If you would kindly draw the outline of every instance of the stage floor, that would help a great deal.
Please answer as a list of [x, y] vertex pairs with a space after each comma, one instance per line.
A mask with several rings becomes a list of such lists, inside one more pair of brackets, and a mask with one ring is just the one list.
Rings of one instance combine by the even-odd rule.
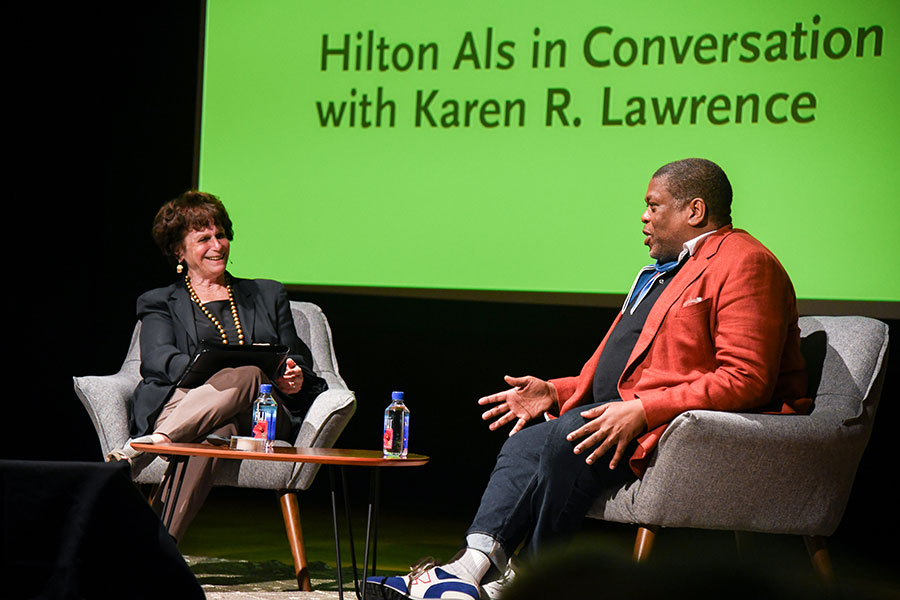
[[[274, 491], [216, 488], [179, 546], [210, 599], [294, 599], [313, 600], [338, 598], [331, 512], [326, 496], [300, 493], [300, 512], [314, 592], [300, 593], [296, 589], [291, 558], [280, 510]], [[759, 572], [761, 580], [789, 582], [791, 588], [815, 590], [818, 585], [800, 537], [750, 534], [743, 554], [739, 556], [731, 532], [665, 529], [659, 533], [647, 575], [658, 569], [661, 576], [675, 565], [685, 565], [694, 571], [726, 565], [742, 576]], [[378, 561], [379, 575], [407, 573], [409, 565], [426, 555], [445, 561], [456, 553], [468, 523], [468, 516], [447, 509], [431, 512], [425, 507], [382, 506], [379, 534]], [[900, 577], [891, 566], [896, 556], [866, 556], [855, 547], [843, 544], [838, 534], [829, 545], [839, 581], [839, 591], [850, 598], [894, 598], [900, 590]], [[584, 529], [568, 549], [553, 553], [552, 561], [579, 560], [628, 568], [634, 536], [634, 527], [587, 520]], [[361, 564], [365, 529], [365, 496], [353, 501], [355, 546]], [[344, 591], [352, 590], [346, 522], [341, 518]], [[593, 597], [597, 588], [586, 592], [585, 597]], [[869, 554], [878, 550], [870, 546]]]

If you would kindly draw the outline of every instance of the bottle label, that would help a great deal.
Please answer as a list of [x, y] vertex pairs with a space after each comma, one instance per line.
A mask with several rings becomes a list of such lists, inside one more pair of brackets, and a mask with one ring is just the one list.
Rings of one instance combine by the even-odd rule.
[[257, 408], [254, 415], [254, 421], [252, 429], [252, 437], [269, 440], [274, 440], [275, 432], [276, 407], [262, 406]]
[[259, 418], [253, 428], [252, 435], [255, 438], [267, 438], [268, 421]]

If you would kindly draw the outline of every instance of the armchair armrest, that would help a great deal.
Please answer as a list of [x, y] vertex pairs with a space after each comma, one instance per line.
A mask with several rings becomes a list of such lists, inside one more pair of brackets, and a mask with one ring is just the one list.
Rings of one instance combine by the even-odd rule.
[[[356, 406], [355, 396], [352, 391], [340, 388], [331, 388], [320, 394], [312, 404], [306, 415], [294, 444], [295, 447], [332, 447], [354, 413]], [[320, 465], [298, 463], [294, 468], [289, 479], [289, 488], [307, 489], [311, 484]]]
[[89, 415], [97, 432], [103, 455], [115, 448], [121, 447], [128, 438], [128, 424], [127, 403], [132, 396], [137, 382], [132, 374], [121, 372], [113, 375], [73, 377], [74, 389]]
[[[837, 527], [849, 494], [859, 457], [866, 442], [838, 420], [804, 416], [727, 413], [714, 411], [689, 411], [676, 418], [663, 435], [656, 457], [644, 477], [635, 499], [635, 514], [639, 522], [676, 527], [716, 528], [812, 535], [830, 535]], [[847, 481], [846, 485], [835, 485], [839, 481]]]

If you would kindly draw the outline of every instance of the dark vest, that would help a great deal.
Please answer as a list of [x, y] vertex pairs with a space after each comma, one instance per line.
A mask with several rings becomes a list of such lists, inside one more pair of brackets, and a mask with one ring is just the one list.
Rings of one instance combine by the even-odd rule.
[[632, 314], [630, 304], [626, 309], [609, 338], [599, 359], [594, 376], [592, 390], [593, 402], [620, 400], [617, 385], [640, 334], [651, 309], [662, 292], [681, 267], [684, 261], [680, 265], [668, 272], [663, 274], [653, 283], [651, 288]]

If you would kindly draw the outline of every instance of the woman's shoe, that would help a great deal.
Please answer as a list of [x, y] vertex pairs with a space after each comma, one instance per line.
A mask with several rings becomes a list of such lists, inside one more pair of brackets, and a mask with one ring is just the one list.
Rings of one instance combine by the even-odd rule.
[[131, 443], [153, 443], [153, 439], [150, 435], [140, 436], [140, 437], [127, 440], [122, 448], [110, 451], [106, 456], [106, 462], [111, 462], [126, 461], [131, 465], [133, 477], [138, 475], [155, 457], [133, 448]]

